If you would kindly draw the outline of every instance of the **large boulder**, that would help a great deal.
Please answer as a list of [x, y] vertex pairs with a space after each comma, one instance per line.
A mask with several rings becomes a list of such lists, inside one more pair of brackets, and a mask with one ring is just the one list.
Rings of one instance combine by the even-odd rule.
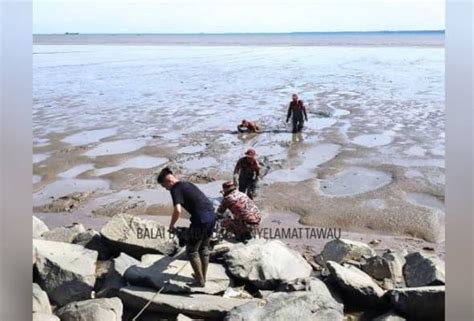
[[105, 271], [97, 279], [95, 289], [96, 293], [96, 297], [115, 297], [119, 295], [119, 290], [127, 285], [127, 281], [123, 277], [127, 269], [132, 266], [141, 264], [140, 262], [134, 258], [124, 253], [119, 254], [121, 255], [112, 260], [103, 262], [101, 263]]
[[110, 251], [106, 245], [100, 233], [91, 229], [89, 229], [76, 235], [72, 241], [73, 244], [78, 244], [83, 246], [88, 249], [94, 250], [98, 252], [98, 260], [105, 260], [110, 259], [111, 255]]
[[383, 297], [385, 292], [370, 276], [352, 265], [343, 266], [335, 262], [328, 261], [327, 266], [330, 273], [330, 282], [334, 283], [340, 292], [344, 303], [354, 307], [363, 308], [370, 308], [384, 305], [385, 301]]
[[42, 234], [48, 231], [49, 231], [49, 229], [45, 223], [35, 216], [33, 216], [32, 223], [32, 225], [33, 239], [40, 238]]
[[50, 304], [49, 299], [45, 291], [43, 291], [39, 285], [35, 283], [33, 283], [33, 290], [32, 295], [33, 293], [32, 312], [34, 313], [38, 312], [41, 313], [52, 314], [52, 310]]
[[[223, 297], [205, 294], [189, 294], [185, 295], [159, 294], [156, 295], [156, 290], [152, 289], [132, 286], [128, 286], [120, 290], [120, 297], [127, 308], [135, 310], [139, 310], [151, 300], [151, 302], [146, 311], [177, 314], [182, 313], [187, 315], [205, 318], [223, 318], [229, 311], [237, 306], [253, 301], [248, 299], [225, 298]], [[257, 298], [252, 300], [261, 302]]]
[[74, 301], [89, 299], [96, 279], [95, 273], [97, 256], [98, 255], [96, 251], [85, 249], [81, 246], [67, 243], [41, 240], [33, 240], [33, 249], [36, 257], [35, 270], [36, 277], [41, 288], [46, 291], [51, 301], [61, 306]]
[[175, 239], [171, 238], [165, 227], [156, 221], [147, 220], [128, 214], [117, 214], [101, 229], [101, 233], [110, 244], [110, 248], [114, 248], [118, 252], [124, 252], [138, 259], [143, 255], [148, 253], [171, 254], [175, 252], [177, 248], [177, 243]]
[[32, 321], [61, 321], [58, 317], [52, 314], [40, 312], [36, 312], [32, 314]]
[[441, 285], [445, 284], [445, 265], [443, 261], [437, 257], [419, 252], [415, 252], [406, 256], [406, 263], [403, 270], [406, 283], [408, 287], [414, 287], [434, 285]]
[[427, 286], [425, 287], [419, 287], [395, 289], [388, 291], [387, 294], [395, 311], [410, 320], [430, 320], [435, 321], [440, 320], [444, 320], [445, 316], [445, 286]]
[[122, 321], [123, 307], [121, 300], [118, 298], [101, 298], [99, 299], [94, 299], [83, 301], [70, 303], [57, 311], [56, 314], [60, 317], [61, 321], [112, 321]]
[[283, 242], [276, 240], [253, 239], [246, 244], [240, 244], [231, 248], [224, 256], [225, 263], [231, 275], [245, 282], [249, 282], [259, 289], [272, 289], [282, 282], [307, 277], [311, 274], [312, 268], [300, 254], [286, 246]]
[[325, 244], [323, 250], [320, 254], [316, 256], [317, 263], [324, 266], [327, 261], [332, 261], [338, 263], [342, 263], [350, 261], [359, 261], [363, 258], [371, 257], [376, 255], [375, 251], [369, 246], [363, 243], [349, 240], [345, 239], [335, 239]]
[[124, 275], [125, 279], [131, 284], [141, 286], [151, 287], [157, 289], [163, 288], [162, 293], [200, 293], [215, 294], [224, 292], [230, 286], [232, 286], [231, 281], [223, 266], [215, 263], [209, 263], [208, 268], [205, 287], [198, 287], [190, 285], [193, 281], [193, 270], [188, 261], [182, 260], [173, 260], [170, 256], [156, 255], [143, 255], [141, 264], [132, 266], [128, 268]]
[[309, 283], [308, 290], [303, 291], [285, 292], [275, 292], [267, 296], [263, 302], [250, 302], [232, 309], [226, 317], [225, 321], [263, 321], [286, 320], [300, 320], [341, 321], [344, 319], [343, 310], [343, 305], [337, 302], [333, 297], [324, 283], [318, 279], [312, 279]]
[[374, 256], [362, 261], [361, 268], [362, 270], [376, 280], [383, 281], [387, 279], [396, 287], [404, 287], [403, 267], [405, 263], [404, 253], [400, 252], [387, 251], [381, 256]]
[[42, 234], [41, 239], [51, 241], [61, 242], [72, 243], [74, 239], [77, 235], [86, 231], [85, 227], [81, 224], [75, 223], [70, 226], [55, 228]]

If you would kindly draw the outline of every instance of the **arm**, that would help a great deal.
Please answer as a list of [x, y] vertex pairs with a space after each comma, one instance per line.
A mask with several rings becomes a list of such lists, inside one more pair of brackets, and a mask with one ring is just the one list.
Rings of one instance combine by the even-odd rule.
[[291, 116], [292, 112], [292, 109], [291, 104], [290, 102], [287, 114], [287, 117], [286, 122], [288, 122]]
[[260, 174], [260, 168], [259, 161], [257, 159], [253, 160], [255, 161], [254, 168], [256, 174], [256, 178], [258, 179]]
[[226, 205], [225, 197], [219, 206], [217, 210], [218, 213], [220, 214], [224, 214], [224, 212], [225, 212], [227, 208], [227, 203]]
[[304, 115], [306, 121], [308, 121], [308, 116], [307, 115], [306, 108], [303, 103], [302, 101], [302, 108]]
[[178, 204], [174, 206], [174, 208], [170, 223], [169, 228], [171, 230], [175, 229], [174, 228], [174, 226], [180, 217], [181, 213], [182, 213], [182, 209], [180, 204]]
[[241, 166], [241, 161], [239, 160], [236, 165], [234, 169], [233, 176], [233, 181], [236, 186], [238, 186], [238, 178]]

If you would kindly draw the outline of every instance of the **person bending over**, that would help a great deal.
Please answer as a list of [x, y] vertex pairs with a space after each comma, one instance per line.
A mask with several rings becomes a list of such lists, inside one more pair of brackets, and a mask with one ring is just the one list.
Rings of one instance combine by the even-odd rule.
[[244, 119], [237, 127], [237, 130], [241, 133], [248, 132], [252, 133], [256, 133], [260, 132], [260, 127], [254, 122], [248, 121]]

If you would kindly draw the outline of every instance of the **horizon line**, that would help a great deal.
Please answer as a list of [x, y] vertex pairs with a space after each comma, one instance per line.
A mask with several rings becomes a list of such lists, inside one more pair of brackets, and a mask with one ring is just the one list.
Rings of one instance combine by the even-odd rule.
[[422, 29], [418, 30], [388, 30], [366, 31], [304, 31], [282, 32], [194, 32], [190, 33], [186, 32], [166, 33], [162, 32], [139, 32], [117, 33], [100, 32], [94, 33], [89, 33], [91, 32], [84, 33], [73, 31], [68, 31], [61, 33], [33, 33], [33, 36], [42, 35], [104, 35], [258, 35], [262, 34], [266, 35], [275, 34], [283, 35], [294, 34], [340, 34], [373, 33], [445, 33], [445, 29]]

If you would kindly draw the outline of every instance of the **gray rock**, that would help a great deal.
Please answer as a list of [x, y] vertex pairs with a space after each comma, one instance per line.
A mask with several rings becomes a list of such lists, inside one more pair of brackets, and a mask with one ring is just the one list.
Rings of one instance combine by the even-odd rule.
[[36, 312], [32, 314], [32, 321], [61, 321], [58, 317], [52, 314], [40, 312]]
[[391, 287], [404, 287], [403, 267], [405, 263], [404, 254], [399, 252], [387, 252], [380, 256], [374, 256], [362, 261], [364, 262], [360, 265], [362, 270], [373, 278], [380, 281], [384, 281], [384, 283]]
[[350, 265], [346, 266], [343, 266], [335, 262], [328, 261], [327, 266], [331, 274], [330, 276], [340, 291], [345, 304], [352, 306], [367, 308], [380, 306], [384, 304], [383, 296], [385, 292], [370, 276], [357, 268]]
[[51, 241], [70, 243], [72, 243], [74, 239], [77, 235], [86, 231], [84, 226], [82, 224], [74, 223], [73, 225], [65, 227], [61, 227], [55, 228], [42, 234], [41, 239]]
[[[124, 277], [130, 284], [155, 288], [157, 290], [163, 287], [162, 293], [200, 293], [215, 294], [224, 292], [229, 287], [233, 285], [223, 266], [213, 263], [209, 263], [206, 283], [205, 287], [199, 287], [191, 286], [187, 283], [193, 282], [193, 271], [189, 261], [181, 260], [172, 260], [170, 256], [156, 255], [144, 255], [142, 258], [142, 263], [138, 265], [130, 266], [125, 273]], [[175, 273], [182, 268], [178, 274]]]
[[33, 297], [32, 312], [34, 313], [39, 312], [41, 313], [52, 314], [52, 310], [50, 304], [49, 299], [45, 291], [43, 291], [39, 285], [35, 283], [33, 283], [33, 293], [32, 291]]
[[191, 321], [194, 320], [182, 314], [179, 314], [176, 319], [176, 321]]
[[392, 311], [390, 311], [373, 319], [372, 321], [406, 321], [406, 319], [398, 315], [394, 312]]
[[406, 283], [408, 287], [413, 287], [433, 285], [441, 285], [445, 284], [445, 265], [442, 260], [435, 256], [419, 252], [415, 252], [406, 256], [406, 262], [403, 271]]
[[392, 306], [396, 312], [410, 320], [428, 320], [433, 321], [440, 320], [444, 320], [445, 314], [445, 286], [428, 286], [424, 287], [419, 287], [395, 289], [387, 292], [389, 298]]
[[[178, 314], [182, 313], [193, 316], [205, 318], [222, 318], [231, 310], [237, 306], [250, 302], [252, 300], [245, 299], [225, 298], [218, 296], [203, 294], [190, 294], [182, 295], [160, 294], [156, 295], [156, 290], [152, 289], [132, 286], [128, 286], [120, 290], [120, 297], [125, 306], [130, 309], [139, 310], [150, 300], [152, 300], [150, 305], [148, 306], [147, 311]], [[256, 302], [261, 300], [254, 299]]]
[[103, 240], [101, 234], [91, 229], [89, 229], [76, 235], [71, 243], [81, 245], [88, 249], [94, 250], [98, 252], [98, 260], [105, 260], [110, 259], [111, 255], [110, 251]]
[[308, 290], [302, 291], [296, 291], [288, 293], [284, 292], [275, 292], [267, 296], [263, 302], [251, 302], [237, 307], [231, 310], [224, 320], [228, 321], [263, 321], [286, 320], [299, 320], [342, 321], [344, 317], [343, 312], [343, 305], [337, 302], [333, 297], [324, 283], [317, 279], [311, 279]]
[[224, 260], [230, 274], [239, 279], [252, 284], [259, 289], [273, 289], [283, 281], [288, 281], [311, 276], [312, 268], [300, 254], [286, 246], [284, 243], [278, 240], [272, 240], [268, 241], [260, 239], [254, 239], [245, 244], [240, 244], [231, 248], [224, 256]]
[[40, 238], [42, 234], [48, 231], [49, 231], [49, 229], [46, 225], [45, 223], [35, 216], [34, 215], [32, 221], [33, 221], [32, 225], [33, 239], [35, 239]]
[[128, 214], [117, 214], [101, 229], [101, 234], [107, 239], [110, 244], [110, 248], [114, 248], [118, 252], [124, 252], [138, 259], [143, 255], [148, 253], [171, 254], [177, 250], [177, 241], [172, 239], [164, 226], [155, 221], [147, 220]]
[[121, 300], [118, 298], [101, 298], [99, 299], [94, 299], [83, 301], [70, 303], [57, 311], [56, 314], [60, 317], [61, 321], [81, 321], [85, 320], [90, 321], [122, 321], [123, 307]]
[[341, 263], [351, 261], [360, 261], [364, 257], [371, 257], [376, 255], [375, 251], [369, 246], [363, 243], [349, 240], [345, 239], [335, 239], [325, 244], [323, 250], [316, 258], [317, 263], [324, 266], [327, 261], [333, 261], [337, 263]]
[[139, 265], [141, 262], [133, 258], [122, 252], [118, 257], [110, 261], [104, 262], [104, 268], [105, 272], [97, 279], [95, 289], [96, 293], [96, 297], [100, 298], [109, 297], [115, 297], [119, 295], [119, 290], [127, 285], [127, 281], [123, 277], [126, 270], [130, 267], [134, 265]]
[[97, 255], [96, 251], [85, 249], [81, 246], [67, 243], [41, 240], [33, 240], [33, 249], [36, 257], [35, 270], [39, 284], [43, 290], [47, 293], [51, 301], [61, 306], [71, 302], [90, 298], [91, 294], [96, 278], [95, 274]]

